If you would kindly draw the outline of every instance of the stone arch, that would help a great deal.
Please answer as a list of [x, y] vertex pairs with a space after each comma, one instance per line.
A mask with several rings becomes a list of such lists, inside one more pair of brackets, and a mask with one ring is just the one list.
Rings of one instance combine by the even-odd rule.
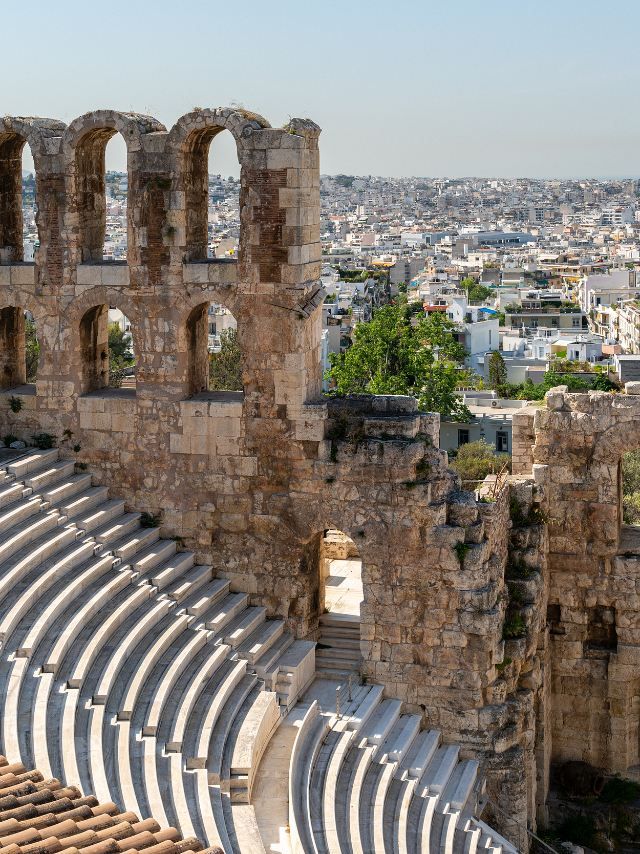
[[623, 457], [627, 452], [640, 449], [640, 410], [634, 418], [633, 409], [627, 417], [620, 412], [620, 421], [599, 434], [594, 444], [594, 450], [591, 465], [591, 477], [598, 486], [598, 502], [604, 506], [609, 505], [610, 520], [615, 523], [609, 533], [609, 539], [616, 545], [620, 544], [621, 533], [624, 526], [622, 476], [622, 465]]
[[[212, 304], [217, 304], [226, 309], [238, 323], [237, 304], [232, 295], [221, 295], [218, 290], [212, 289], [195, 294], [191, 294], [184, 305], [180, 327], [183, 331], [181, 343], [186, 352], [186, 379], [188, 396], [209, 391], [209, 350], [208, 346], [209, 330], [209, 309]], [[238, 325], [238, 337], [242, 334]], [[244, 350], [241, 343], [241, 348], [244, 356]]]
[[29, 380], [26, 367], [26, 328], [25, 311], [32, 316], [38, 332], [38, 341], [40, 349], [37, 372], [40, 373], [45, 360], [48, 349], [44, 344], [44, 314], [41, 306], [30, 294], [18, 291], [14, 291], [7, 294], [0, 302], [0, 389], [7, 389], [26, 384]]
[[73, 224], [70, 242], [75, 252], [77, 263], [102, 262], [106, 222], [105, 189], [105, 152], [108, 141], [117, 133], [121, 133], [127, 148], [128, 200], [127, 209], [128, 251], [135, 249], [132, 209], [135, 205], [136, 193], [135, 180], [143, 147], [144, 134], [166, 131], [163, 125], [152, 117], [131, 113], [122, 113], [110, 110], [102, 110], [88, 113], [74, 120], [65, 131], [62, 142], [62, 150], [66, 169], [69, 206]]
[[83, 395], [109, 386], [108, 340], [108, 311], [110, 306], [116, 306], [122, 310], [131, 322], [134, 352], [140, 353], [140, 334], [138, 321], [140, 313], [135, 303], [120, 290], [100, 287], [92, 289], [86, 292], [69, 307], [66, 318], [69, 329], [73, 330], [71, 343], [72, 359], [77, 360], [77, 371], [80, 385], [79, 393]]
[[[188, 261], [207, 260], [208, 172], [208, 156], [210, 146], [215, 137], [227, 129], [235, 139], [241, 177], [240, 206], [242, 210], [243, 196], [247, 191], [246, 182], [247, 151], [252, 147], [251, 140], [254, 133], [270, 126], [263, 117], [244, 111], [228, 109], [206, 109], [189, 113], [180, 118], [169, 133], [168, 146], [174, 151], [179, 187], [183, 201], [185, 256]], [[243, 250], [241, 234], [240, 255]]]
[[[22, 198], [22, 156], [24, 145], [28, 145], [33, 156], [37, 191], [42, 180], [44, 169], [43, 159], [46, 153], [46, 141], [52, 137], [60, 137], [66, 128], [65, 124], [56, 120], [22, 117], [6, 117], [0, 120], [0, 263], [14, 263], [23, 261], [22, 229], [23, 225]], [[40, 223], [37, 218], [36, 223], [40, 235]]]

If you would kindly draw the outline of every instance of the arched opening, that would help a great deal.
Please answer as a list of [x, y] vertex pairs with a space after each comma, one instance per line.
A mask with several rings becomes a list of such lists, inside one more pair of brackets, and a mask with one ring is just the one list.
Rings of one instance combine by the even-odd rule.
[[37, 245], [35, 179], [31, 150], [23, 137], [16, 133], [0, 133], [0, 264], [32, 263]]
[[190, 396], [205, 393], [231, 392], [236, 397], [241, 395], [243, 390], [242, 375], [242, 357], [237, 334], [237, 322], [231, 311], [221, 304], [213, 302], [199, 304], [191, 312], [187, 321], [188, 357], [188, 383]]
[[[90, 131], [80, 140], [76, 148], [76, 191], [78, 212], [79, 245], [81, 263], [99, 263], [111, 261], [126, 262], [128, 242], [127, 194], [128, 189], [126, 145], [121, 135], [112, 128], [99, 128]], [[106, 169], [107, 157], [110, 166], [108, 174]]]
[[319, 636], [316, 651], [316, 666], [319, 673], [343, 676], [359, 671], [361, 662], [360, 643], [360, 615], [363, 598], [362, 563], [359, 550], [353, 540], [344, 532], [330, 528], [321, 535], [318, 554], [318, 582]]
[[104, 304], [95, 306], [85, 312], [80, 322], [80, 351], [82, 368], [81, 373], [82, 393], [89, 393], [109, 388], [116, 389], [135, 394], [135, 370], [136, 360], [130, 319], [116, 306], [109, 306]]
[[106, 220], [103, 261], [117, 261], [124, 262], [127, 258], [127, 242], [128, 238], [127, 215], [128, 177], [126, 166], [127, 160], [126, 146], [123, 137], [119, 134], [115, 134], [108, 142], [105, 151], [105, 194]]
[[622, 455], [620, 466], [620, 497], [623, 525], [628, 525], [640, 528], [640, 450], [632, 450]]
[[230, 132], [218, 127], [210, 127], [193, 133], [187, 143], [185, 172], [186, 230], [186, 252], [188, 261], [234, 260], [238, 255], [240, 240], [240, 167], [234, 138]]
[[33, 315], [20, 306], [8, 306], [0, 309], [0, 389], [11, 389], [29, 385], [34, 386], [37, 378], [40, 355], [40, 343], [38, 339], [37, 328]]
[[22, 188], [21, 208], [22, 212], [22, 237], [23, 255], [22, 259], [24, 263], [34, 263], [36, 250], [39, 245], [39, 240], [36, 222], [37, 201], [36, 196], [36, 183], [34, 165], [30, 147], [27, 142], [22, 149], [22, 166], [21, 170]]

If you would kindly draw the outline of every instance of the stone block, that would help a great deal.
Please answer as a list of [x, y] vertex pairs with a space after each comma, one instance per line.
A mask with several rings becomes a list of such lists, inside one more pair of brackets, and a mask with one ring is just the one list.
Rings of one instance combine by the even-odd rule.
[[101, 269], [100, 265], [88, 264], [79, 264], [76, 269], [76, 276], [77, 284], [92, 287], [99, 287], [102, 283]]
[[10, 266], [10, 276], [12, 285], [21, 286], [35, 286], [35, 264], [18, 264]]
[[549, 411], [558, 411], [563, 409], [566, 403], [565, 396], [568, 391], [568, 387], [563, 385], [552, 388], [545, 394], [545, 402]]
[[118, 287], [123, 288], [129, 286], [129, 268], [127, 264], [111, 263], [105, 263], [99, 266], [101, 277], [101, 282], [104, 286], [113, 287]]

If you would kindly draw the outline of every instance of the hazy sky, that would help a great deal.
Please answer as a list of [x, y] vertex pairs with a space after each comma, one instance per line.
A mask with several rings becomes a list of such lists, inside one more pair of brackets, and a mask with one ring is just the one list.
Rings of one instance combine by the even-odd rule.
[[[265, 115], [275, 127], [291, 116], [310, 117], [321, 125], [321, 171], [379, 175], [618, 176], [640, 175], [640, 0], [456, 0], [321, 0], [242, 0], [233, 3], [216, 0], [56, 0], [33, 0], [27, 7], [3, 1], [0, 13], [0, 114], [45, 115], [68, 121], [87, 111], [105, 107], [151, 113], [168, 126], [194, 106], [226, 106], [235, 102]], [[212, 171], [237, 175], [234, 147], [221, 137], [214, 144]], [[108, 167], [123, 168], [123, 143], [112, 141], [108, 150]]]

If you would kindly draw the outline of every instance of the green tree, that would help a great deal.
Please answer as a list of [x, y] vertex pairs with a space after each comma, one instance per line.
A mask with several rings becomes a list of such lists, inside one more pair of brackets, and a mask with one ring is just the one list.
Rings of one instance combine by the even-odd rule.
[[492, 296], [493, 292], [491, 289], [477, 282], [471, 277], [465, 277], [460, 282], [460, 287], [466, 292], [469, 302], [484, 302]]
[[328, 375], [337, 394], [367, 393], [374, 394], [403, 394], [417, 397], [422, 408], [440, 412], [445, 417], [466, 421], [471, 415], [455, 392], [456, 387], [464, 381], [468, 373], [462, 364], [466, 352], [454, 336], [455, 324], [441, 312], [418, 318], [404, 300], [402, 301], [376, 309], [371, 322], [358, 324], [354, 331], [353, 344], [345, 353], [330, 355], [331, 366]]
[[494, 446], [481, 439], [461, 446], [458, 450], [455, 457], [450, 464], [460, 475], [463, 481], [482, 481], [487, 475], [499, 473], [506, 466], [510, 472], [511, 460], [510, 454], [501, 453], [496, 455]]
[[110, 358], [133, 363], [133, 354], [131, 351], [131, 338], [129, 334], [123, 331], [119, 324], [114, 322], [109, 324], [108, 329], [108, 345]]
[[35, 323], [27, 318], [25, 318], [25, 347], [26, 369], [26, 377], [27, 383], [33, 383], [36, 381], [40, 355], [40, 345], [37, 338]]
[[219, 352], [210, 354], [209, 377], [209, 390], [243, 390], [241, 352], [237, 338], [237, 330], [229, 329], [222, 332], [220, 336], [221, 347]]
[[125, 376], [126, 370], [135, 364], [134, 356], [131, 350], [131, 335], [123, 331], [119, 324], [114, 322], [109, 324], [108, 329], [109, 371], [109, 385], [113, 387], [120, 387]]
[[489, 387], [495, 390], [500, 388], [506, 384], [507, 380], [507, 368], [503, 357], [499, 351], [492, 351], [488, 356], [488, 377]]

